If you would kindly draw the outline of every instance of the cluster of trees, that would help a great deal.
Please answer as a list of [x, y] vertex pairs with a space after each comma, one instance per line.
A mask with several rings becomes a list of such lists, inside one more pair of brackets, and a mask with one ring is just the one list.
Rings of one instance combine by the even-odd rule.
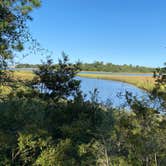
[[[0, 92], [0, 165], [7, 166], [64, 166], [76, 165], [81, 166], [93, 165], [110, 166], [114, 165], [121, 166], [140, 166], [144, 165], [149, 166], [166, 166], [166, 118], [165, 109], [166, 97], [165, 93], [158, 93], [162, 90], [160, 85], [166, 85], [164, 77], [158, 75], [156, 87], [151, 95], [151, 99], [157, 97], [162, 103], [162, 109], [149, 108], [149, 105], [146, 100], [139, 101], [129, 93], [126, 93], [126, 101], [130, 107], [130, 111], [120, 108], [113, 108], [109, 105], [105, 105], [98, 103], [96, 90], [89, 101], [85, 101], [83, 93], [80, 90], [80, 81], [76, 80], [75, 76], [81, 67], [81, 64], [70, 64], [67, 57], [64, 53], [62, 58], [56, 66], [49, 57], [39, 68], [35, 73], [36, 77], [31, 81], [24, 81], [16, 80], [9, 70], [5, 70], [9, 61], [12, 57], [14, 48], [11, 44], [19, 44], [17, 43], [7, 43], [6, 47], [0, 48], [0, 60], [1, 64], [0, 77], [0, 85], [3, 89]], [[17, 0], [9, 1], [0, 1], [0, 8], [3, 9], [2, 17], [0, 13], [0, 19], [9, 24], [4, 24], [2, 29], [0, 29], [0, 45], [9, 41], [8, 37], [15, 36], [19, 32], [22, 34], [16, 24], [12, 27], [15, 22], [15, 16], [17, 19], [24, 18], [23, 25], [28, 17], [28, 13], [35, 7], [39, 6], [39, 0]], [[11, 89], [6, 95], [2, 93], [5, 88]], [[7, 19], [10, 15], [14, 20]], [[17, 40], [23, 44], [24, 40]], [[10, 56], [7, 56], [10, 51]]]
[[[126, 72], [133, 73], [131, 72], [138, 73], [153, 73], [155, 69], [153, 68], [141, 66], [136, 66], [124, 64], [125, 65], [117, 65], [110, 63], [108, 63], [104, 64], [103, 62], [99, 62], [97, 61], [93, 63], [81, 63], [80, 66], [81, 70], [86, 71], [96, 71], [113, 72]], [[15, 68], [38, 68], [39, 64], [19, 64], [15, 66], [17, 67]]]
[[147, 67], [141, 66], [136, 65], [138, 66], [136, 66], [124, 64], [125, 65], [117, 65], [110, 63], [108, 63], [104, 64], [103, 62], [99, 62], [97, 61], [93, 63], [85, 63], [81, 65], [81, 69], [85, 71], [98, 71], [113, 72], [133, 72], [138, 73], [136, 72], [145, 73], [152, 73], [154, 70], [154, 68]]

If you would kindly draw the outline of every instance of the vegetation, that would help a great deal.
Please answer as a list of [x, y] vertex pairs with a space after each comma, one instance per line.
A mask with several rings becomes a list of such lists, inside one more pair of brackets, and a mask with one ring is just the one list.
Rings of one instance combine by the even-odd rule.
[[[153, 94], [159, 96], [165, 100], [166, 98], [166, 67], [162, 67], [164, 68], [157, 68], [155, 72], [154, 71], [154, 76], [156, 79], [156, 85], [154, 89], [153, 90]], [[166, 66], [166, 63], [165, 64]]]
[[38, 0], [11, 0], [13, 1], [7, 0], [0, 0], [0, 12], [1, 10], [0, 19], [0, 68], [4, 68], [3, 69], [7, 67], [8, 60], [9, 60], [13, 59], [15, 50], [16, 51], [22, 51], [24, 48], [23, 44], [24, 45], [27, 41], [31, 40], [31, 38], [27, 29], [26, 23], [27, 21], [33, 19], [29, 16], [29, 12], [34, 8], [40, 6], [40, 1]]
[[147, 67], [141, 66], [134, 66], [130, 64], [130, 65], [125, 64], [123, 65], [117, 65], [110, 63], [108, 63], [104, 64], [103, 62], [99, 62], [97, 61], [95, 62], [90, 64], [86, 63], [85, 63], [81, 65], [81, 69], [85, 71], [98, 71], [113, 72], [122, 72], [137, 73], [152, 73], [154, 70], [154, 68]]
[[[137, 73], [154, 73], [152, 72], [156, 69], [153, 68], [141, 66], [125, 65], [127, 64], [121, 65], [116, 65], [111, 63], [107, 63], [105, 64], [102, 62], [95, 62], [90, 64], [86, 63], [81, 63], [80, 66], [81, 70], [86, 71], [96, 71], [113, 72], [120, 72]], [[18, 68], [38, 68], [39, 64], [19, 64], [15, 67]]]
[[64, 53], [62, 54], [63, 60], [59, 60], [59, 64], [58, 66], [53, 64], [53, 61], [50, 59], [48, 59], [46, 63], [42, 63], [44, 64], [38, 68], [40, 69], [35, 71], [35, 72], [39, 79], [35, 84], [39, 84], [40, 86], [40, 90], [43, 94], [43, 96], [48, 96], [46, 97], [52, 98], [57, 100], [62, 99], [68, 99], [66, 98], [72, 95], [73, 96], [77, 95], [79, 92], [80, 81], [75, 79], [74, 78], [77, 73], [79, 70], [79, 63], [74, 65], [68, 62], [68, 58]]
[[[80, 64], [71, 64], [64, 53], [58, 65], [54, 65], [52, 60], [49, 57], [46, 62], [42, 64], [34, 74], [26, 72], [26, 75], [19, 72], [14, 72], [6, 70], [9, 60], [13, 56], [5, 56], [10, 49], [11, 55], [14, 53], [8, 42], [6, 49], [0, 49], [1, 62], [0, 79], [1, 84], [0, 99], [0, 165], [5, 166], [76, 166], [87, 166], [91, 165], [106, 166], [145, 166], [166, 166], [166, 118], [165, 105], [160, 109], [154, 108], [150, 108], [146, 100], [139, 101], [131, 93], [126, 93], [126, 101], [130, 109], [126, 111], [124, 108], [113, 108], [109, 105], [102, 105], [97, 102], [97, 89], [92, 94], [92, 98], [88, 101], [84, 101], [84, 96], [80, 90], [80, 82], [74, 77], [80, 69]], [[3, 22], [6, 17], [6, 12], [12, 14], [20, 14], [21, 18], [27, 18], [27, 14], [34, 6], [38, 6], [39, 1], [34, 0], [30, 1], [27, 0], [23, 1], [15, 0], [13, 1], [0, 1], [0, 6], [3, 10], [4, 17], [1, 18]], [[164, 93], [159, 93], [162, 85], [165, 85], [165, 80], [162, 74], [156, 80], [156, 85], [150, 97], [152, 101], [156, 96], [158, 99], [162, 98], [161, 102], [166, 103]], [[3, 31], [6, 32], [5, 28], [10, 29], [10, 25], [0, 30], [0, 38], [3, 45], [8, 38], [3, 36]], [[4, 94], [4, 88], [10, 88], [9, 92]], [[8, 34], [9, 38], [13, 35], [13, 31]], [[16, 7], [13, 12], [12, 7]], [[20, 22], [24, 25], [25, 22]], [[21, 40], [22, 45], [24, 40]]]
[[17, 80], [13, 75], [13, 71], [6, 71], [6, 68], [7, 70], [9, 64], [13, 63], [13, 59], [17, 51], [21, 52], [24, 48], [24, 44], [31, 41], [31, 45], [34, 41], [34, 40], [29, 33], [28, 30], [26, 23], [27, 21], [32, 19], [29, 14], [33, 9], [40, 6], [40, 0], [11, 0], [13, 1], [7, 0], [0, 0], [0, 12], [1, 10], [0, 19], [0, 91], [2, 95], [0, 93], [0, 97], [3, 97], [3, 94], [7, 94], [11, 89], [15, 90], [18, 86], [22, 86], [21, 80]]
[[141, 107], [139, 102], [134, 101], [132, 108], [131, 113], [120, 110], [119, 111], [109, 108], [102, 107], [95, 103], [76, 101], [59, 103], [55, 103], [51, 100], [48, 101], [36, 98], [15, 98], [0, 105], [1, 110], [1, 123], [0, 127], [1, 131], [1, 152], [1, 165], [114, 165], [154, 165], [158, 162], [158, 165], [165, 165], [165, 149], [165, 119], [154, 111], [145, 107]]
[[[84, 101], [84, 97], [79, 90], [79, 82], [75, 81], [73, 76], [78, 72], [78, 64], [73, 65], [69, 63], [67, 58], [64, 53], [63, 60], [59, 61], [59, 67], [53, 65], [50, 59], [40, 67], [32, 84], [24, 84], [25, 91], [11, 91], [5, 100], [1, 100], [0, 105], [0, 115], [1, 119], [0, 128], [1, 135], [0, 140], [0, 165], [48, 165], [52, 166], [57, 165], [99, 165], [103, 166], [120, 165], [124, 166], [133, 165], [159, 165], [164, 166], [166, 163], [165, 158], [166, 146], [166, 124], [165, 111], [161, 115], [159, 110], [149, 108], [146, 101], [139, 101], [130, 94], [126, 94], [126, 99], [130, 107], [130, 112], [126, 111], [122, 108], [118, 109], [103, 105], [98, 104], [95, 95], [95, 91], [91, 101]], [[40, 87], [36, 89], [32, 85], [37, 82], [39, 85], [43, 84], [49, 88], [49, 93], [41, 91]], [[74, 98], [68, 99], [69, 94]], [[69, 81], [73, 83], [71, 85]]]
[[124, 82], [135, 85], [136, 86], [149, 92], [150, 92], [154, 89], [155, 85], [155, 78], [148, 76], [128, 76], [116, 75], [112, 75], [96, 74], [85, 74], [79, 73], [78, 76], [90, 78], [95, 78], [99, 79], [112, 80], [117, 81]]
[[17, 63], [16, 68], [37, 68], [41, 65], [37, 64], [18, 64]]

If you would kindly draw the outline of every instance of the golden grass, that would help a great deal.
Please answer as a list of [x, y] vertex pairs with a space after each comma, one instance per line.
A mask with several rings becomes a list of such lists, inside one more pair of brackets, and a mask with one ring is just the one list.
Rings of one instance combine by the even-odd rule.
[[[32, 79], [36, 76], [35, 75], [33, 72], [29, 71], [14, 71], [13, 74], [14, 79], [16, 80], [29, 81], [34, 80]], [[6, 85], [2, 86], [1, 84], [0, 89], [0, 96], [4, 96], [10, 94], [10, 93], [12, 90], [13, 89], [9, 86], [4, 86]], [[26, 87], [20, 86], [20, 89], [24, 90], [25, 88]]]
[[25, 80], [30, 81], [35, 77], [35, 74], [31, 71], [14, 71], [14, 78], [17, 79]]
[[112, 75], [96, 74], [83, 74], [79, 73], [78, 76], [82, 77], [93, 78], [101, 79], [110, 80], [118, 81], [127, 83], [137, 86], [137, 87], [145, 90], [150, 91], [154, 88], [155, 83], [155, 79], [153, 77], [149, 76], [128, 76], [116, 75]]

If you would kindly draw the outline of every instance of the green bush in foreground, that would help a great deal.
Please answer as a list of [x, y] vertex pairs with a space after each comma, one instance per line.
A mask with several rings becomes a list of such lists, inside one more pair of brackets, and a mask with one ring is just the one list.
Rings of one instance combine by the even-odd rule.
[[165, 165], [166, 151], [166, 130], [165, 126], [166, 121], [165, 116], [159, 114], [153, 110], [139, 105], [139, 102], [135, 101], [130, 112], [109, 108], [90, 102], [71, 102], [55, 103], [50, 101], [48, 102], [38, 98], [29, 99], [21, 98], [16, 98], [9, 101], [0, 103], [0, 134], [0, 165], [63, 165], [144, 165]]

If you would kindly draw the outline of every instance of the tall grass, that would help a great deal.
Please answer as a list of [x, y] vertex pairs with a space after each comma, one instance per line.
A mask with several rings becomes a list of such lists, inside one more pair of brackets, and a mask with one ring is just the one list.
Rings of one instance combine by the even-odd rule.
[[131, 84], [137, 86], [139, 88], [143, 89], [147, 91], [151, 91], [154, 88], [155, 84], [155, 79], [153, 77], [147, 76], [127, 76], [113, 75], [91, 74], [80, 74], [79, 72], [78, 76], [82, 77], [93, 78], [101, 79], [110, 80], [123, 82]]
[[[29, 81], [34, 80], [32, 79], [36, 76], [35, 75], [33, 72], [29, 71], [14, 71], [12, 76], [15, 81], [20, 80], [25, 81]], [[10, 86], [6, 85], [0, 85], [0, 96], [5, 96], [11, 93], [12, 89]], [[24, 86], [23, 85], [19, 85], [18, 89], [21, 90], [26, 90]]]
[[17, 79], [25, 80], [30, 81], [35, 77], [35, 74], [31, 71], [16, 71], [12, 74], [14, 74], [14, 78]]

